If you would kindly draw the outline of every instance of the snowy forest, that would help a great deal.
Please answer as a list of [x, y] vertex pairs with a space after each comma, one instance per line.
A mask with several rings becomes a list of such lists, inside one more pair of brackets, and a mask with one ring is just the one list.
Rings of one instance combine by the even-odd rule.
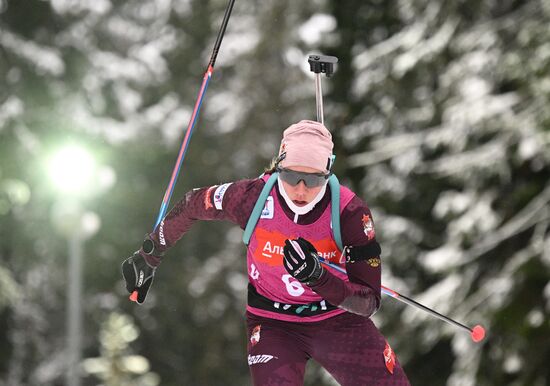
[[[306, 58], [313, 53], [338, 57], [335, 75], [322, 78], [325, 122], [335, 139], [335, 175], [367, 202], [372, 211], [382, 249], [382, 284], [468, 326], [483, 325], [488, 335], [475, 344], [467, 332], [386, 295], [373, 320], [391, 344], [413, 385], [480, 386], [549, 386], [550, 382], [550, 0], [263, 0], [236, 0], [172, 199], [171, 207], [190, 189], [259, 176], [278, 150], [283, 129], [300, 119], [316, 119], [315, 83]], [[227, 0], [0, 0], [0, 386], [65, 386], [72, 352], [68, 331], [70, 298], [81, 307], [80, 352], [76, 369], [82, 386], [250, 385], [244, 318], [247, 278], [245, 249], [240, 227], [224, 222], [199, 222], [166, 254], [144, 305], [129, 302], [119, 265], [136, 250], [155, 223], [227, 4]], [[337, 385], [328, 373], [311, 361], [306, 370], [306, 385]], [[80, 171], [62, 190], [54, 182], [55, 171], [68, 163]], [[74, 151], [55, 163], [56, 154], [67, 146], [80, 146], [94, 159]], [[69, 264], [80, 260], [81, 275]]]

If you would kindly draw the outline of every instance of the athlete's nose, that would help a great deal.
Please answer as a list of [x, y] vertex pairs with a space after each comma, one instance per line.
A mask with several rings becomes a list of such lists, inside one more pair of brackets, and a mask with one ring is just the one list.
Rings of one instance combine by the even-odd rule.
[[295, 189], [296, 189], [295, 191], [297, 195], [302, 196], [306, 195], [308, 189], [305, 184], [303, 180], [302, 180], [296, 185]]

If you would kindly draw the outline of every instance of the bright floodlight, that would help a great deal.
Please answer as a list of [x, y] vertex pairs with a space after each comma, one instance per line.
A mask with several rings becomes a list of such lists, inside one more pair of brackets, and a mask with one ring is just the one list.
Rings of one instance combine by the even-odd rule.
[[88, 192], [92, 186], [92, 181], [96, 168], [95, 161], [90, 153], [83, 148], [75, 145], [71, 145], [62, 149], [52, 157], [48, 165], [48, 173], [51, 180], [56, 187], [63, 193], [77, 195]]

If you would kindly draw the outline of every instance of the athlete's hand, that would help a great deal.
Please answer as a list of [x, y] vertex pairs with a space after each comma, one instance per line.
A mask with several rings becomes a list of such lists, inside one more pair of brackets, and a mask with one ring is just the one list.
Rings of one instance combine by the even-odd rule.
[[130, 299], [137, 302], [138, 304], [142, 304], [145, 300], [148, 291], [153, 281], [156, 268], [148, 265], [140, 251], [136, 251], [133, 255], [122, 262], [122, 272], [126, 285], [127, 291], [131, 294]]
[[317, 251], [313, 245], [301, 237], [293, 240], [289, 239], [285, 240], [285, 247], [283, 248], [284, 258], [284, 266], [287, 271], [290, 274], [298, 280], [309, 285], [314, 284], [321, 276], [323, 272], [323, 268], [320, 262]]

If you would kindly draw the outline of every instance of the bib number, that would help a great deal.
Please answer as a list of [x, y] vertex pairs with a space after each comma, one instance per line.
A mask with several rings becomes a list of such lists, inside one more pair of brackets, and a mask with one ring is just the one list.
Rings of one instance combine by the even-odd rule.
[[305, 291], [305, 290], [301, 283], [288, 274], [286, 274], [281, 277], [281, 279], [285, 284], [288, 293], [292, 296], [293, 296], [297, 297], [302, 295]]

